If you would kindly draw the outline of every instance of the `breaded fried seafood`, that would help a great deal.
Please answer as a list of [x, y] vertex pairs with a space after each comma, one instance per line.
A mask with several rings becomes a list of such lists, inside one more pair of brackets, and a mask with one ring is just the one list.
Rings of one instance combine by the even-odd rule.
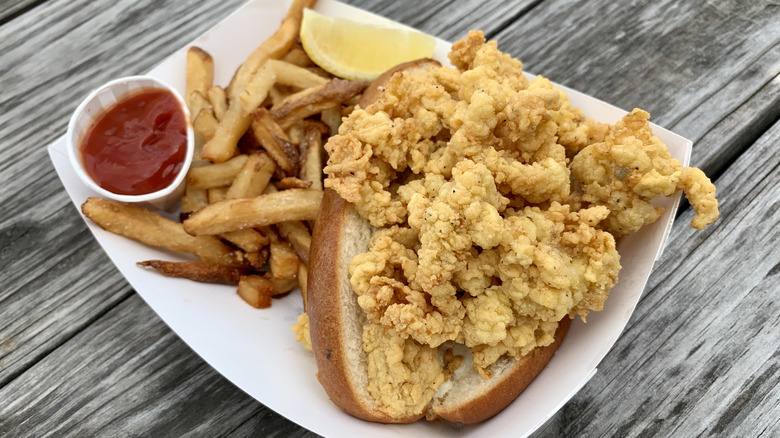
[[697, 214], [691, 225], [699, 229], [718, 218], [714, 186], [699, 169], [682, 167], [650, 129], [647, 112], [636, 109], [613, 126], [592, 121], [572, 105], [564, 93], [545, 78], [526, 79], [519, 61], [499, 51], [494, 41], [486, 42], [482, 33], [474, 31], [453, 45], [449, 57], [454, 68], [427, 64], [423, 67], [400, 69], [382, 84], [375, 101], [352, 112], [327, 144], [326, 193], [312, 248], [313, 264], [310, 271], [309, 310], [312, 346], [318, 363], [320, 380], [335, 403], [353, 415], [376, 422], [408, 422], [423, 417], [475, 423], [496, 414], [513, 400], [545, 365], [564, 335], [570, 319], [601, 310], [622, 269], [615, 240], [657, 220], [663, 212], [651, 200], [684, 190]]

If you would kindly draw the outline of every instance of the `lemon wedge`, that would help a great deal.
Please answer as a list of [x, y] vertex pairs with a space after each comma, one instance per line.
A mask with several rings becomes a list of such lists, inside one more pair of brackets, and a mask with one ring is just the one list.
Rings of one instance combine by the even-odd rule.
[[310, 58], [319, 66], [330, 73], [343, 78], [355, 80], [373, 80], [390, 68], [401, 63], [432, 56], [435, 43], [434, 37], [413, 30], [363, 23], [340, 18], [328, 17], [310, 9], [304, 9], [300, 35], [303, 47]]

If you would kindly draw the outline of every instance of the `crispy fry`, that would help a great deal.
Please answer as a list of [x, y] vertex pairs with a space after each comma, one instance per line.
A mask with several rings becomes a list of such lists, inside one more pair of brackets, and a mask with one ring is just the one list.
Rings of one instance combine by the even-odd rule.
[[298, 282], [300, 289], [303, 301], [304, 313], [307, 309], [308, 281], [308, 268], [307, 264], [303, 263], [299, 263], [298, 270]]
[[324, 109], [321, 114], [320, 119], [328, 126], [329, 130], [329, 135], [336, 135], [340, 126], [342, 122], [342, 110], [341, 105], [336, 105], [329, 108]]
[[284, 131], [271, 117], [268, 111], [264, 108], [260, 108], [252, 113], [253, 121], [251, 127], [255, 138], [282, 169], [289, 174], [296, 175], [300, 164], [300, 153], [297, 147], [292, 144]]
[[[274, 226], [270, 225], [264, 225], [256, 228], [262, 233], [269, 238], [270, 242], [277, 242], [281, 241], [281, 237]], [[269, 188], [274, 186], [270, 185]]]
[[300, 120], [292, 125], [290, 127], [287, 131], [287, 135], [290, 140], [290, 142], [296, 145], [299, 145], [299, 149], [302, 142], [303, 142], [305, 125], [304, 120]]
[[219, 123], [213, 114], [208, 108], [204, 108], [197, 114], [192, 123], [194, 132], [206, 141], [208, 141], [212, 139], [216, 133]]
[[242, 250], [247, 253], [256, 252], [270, 243], [270, 239], [260, 232], [252, 228], [246, 228], [239, 230], [233, 231], [221, 234], [220, 237], [228, 241]]
[[271, 299], [274, 293], [274, 282], [262, 276], [256, 275], [247, 275], [241, 277], [238, 284], [237, 294], [247, 303], [256, 308], [267, 308], [271, 306]]
[[265, 278], [269, 278], [273, 283], [273, 296], [276, 297], [288, 293], [294, 289], [298, 286], [298, 282], [296, 278], [290, 279], [277, 278], [271, 275], [270, 278], [268, 273]]
[[249, 154], [263, 150], [262, 148], [255, 138], [250, 129], [242, 136], [238, 144], [240, 153], [245, 154]]
[[199, 158], [206, 159], [218, 163], [223, 162], [231, 158], [235, 154], [239, 140], [249, 127], [251, 123], [251, 118], [248, 113], [244, 112], [240, 103], [231, 101], [213, 136], [204, 146]]
[[329, 135], [330, 131], [330, 127], [322, 121], [308, 119], [304, 121], [305, 129], [311, 130], [313, 129], [319, 132], [321, 136], [325, 136]]
[[205, 207], [191, 215], [183, 224], [186, 231], [192, 235], [217, 234], [250, 227], [255, 227], [293, 220], [315, 220], [322, 197], [322, 191], [307, 189], [290, 189], [251, 198], [242, 198], [226, 200]]
[[305, 225], [299, 221], [286, 221], [278, 224], [277, 225], [280, 235], [290, 243], [295, 252], [302, 261], [307, 264], [309, 263], [309, 254], [311, 243], [311, 236]]
[[215, 85], [208, 89], [207, 93], [207, 97], [212, 107], [214, 115], [217, 120], [221, 121], [227, 111], [227, 96], [225, 91], [222, 87]]
[[249, 157], [246, 155], [239, 155], [223, 163], [212, 164], [191, 168], [188, 175], [188, 184], [193, 187], [198, 188], [210, 188], [228, 186], [232, 183], [234, 178], [239, 172]]
[[263, 193], [273, 174], [276, 166], [275, 162], [264, 152], [251, 154], [235, 177], [226, 195], [227, 199], [258, 196]]
[[237, 285], [241, 276], [246, 273], [246, 269], [227, 266], [209, 263], [193, 262], [174, 262], [158, 260], [150, 260], [136, 263], [140, 266], [153, 268], [164, 276], [189, 279], [194, 281], [217, 284]]
[[331, 79], [335, 76], [331, 74], [320, 67], [315, 65], [313, 66], [307, 67], [307, 70], [322, 77], [327, 79]]
[[138, 207], [125, 205], [117, 202], [97, 197], [89, 197], [82, 206], [82, 213], [107, 231], [132, 239], [151, 246], [162, 247], [175, 251], [190, 253], [196, 255], [201, 261], [229, 266], [241, 266], [242, 262], [238, 253], [213, 236], [204, 236], [194, 237], [186, 233], [181, 224], [168, 219], [154, 212]]
[[296, 253], [292, 248], [289, 243], [282, 241], [270, 242], [270, 255], [269, 262], [271, 274], [276, 278], [283, 279], [295, 279], [297, 276], [299, 259]]
[[328, 79], [314, 73], [309, 70], [290, 63], [278, 60], [269, 60], [268, 62], [275, 71], [278, 83], [302, 89], [319, 86], [328, 82]]
[[214, 75], [214, 63], [212, 57], [204, 50], [196, 46], [192, 46], [187, 50], [185, 94], [189, 110], [191, 115], [197, 115], [202, 109], [203, 101], [193, 101], [193, 95], [196, 91], [202, 97], [206, 95], [208, 89], [212, 86]]
[[181, 200], [181, 210], [185, 213], [192, 213], [209, 204], [207, 192], [205, 189], [193, 187], [191, 185], [187, 185], [185, 192]]
[[269, 183], [263, 193], [264, 194], [269, 194], [278, 192], [278, 190], [275, 186], [273, 182], [272, 182], [270, 183]]
[[289, 87], [278, 84], [276, 84], [269, 90], [268, 97], [268, 101], [264, 102], [263, 106], [272, 105], [276, 104], [280, 102], [289, 95], [292, 94], [292, 90], [287, 90], [292, 87]]
[[236, 100], [249, 82], [254, 73], [269, 59], [278, 59], [288, 52], [298, 38], [304, 8], [312, 8], [316, 0], [294, 0], [289, 9], [279, 29], [268, 39], [261, 44], [245, 61], [239, 68], [233, 78], [228, 88], [228, 94], [232, 100]]
[[266, 246], [255, 252], [246, 253], [245, 257], [247, 261], [251, 267], [257, 270], [261, 270], [265, 265], [268, 260], [269, 256], [269, 248], [270, 247]]
[[226, 199], [226, 196], [228, 188], [226, 187], [215, 187], [207, 189], [207, 193], [209, 204], [212, 204]]
[[186, 99], [189, 111], [191, 116], [194, 120], [200, 113], [204, 111], [208, 113], [213, 115], [213, 110], [211, 104], [204, 93], [198, 90], [196, 90], [188, 94]]
[[290, 51], [280, 59], [283, 61], [295, 65], [299, 67], [308, 67], [314, 65], [313, 61], [309, 57], [304, 50], [301, 45], [296, 43], [290, 50]]
[[300, 178], [311, 183], [310, 189], [323, 190], [322, 175], [322, 157], [323, 151], [321, 130], [315, 125], [311, 124], [307, 124], [305, 128], [304, 140], [301, 145], [303, 160], [300, 173]]
[[326, 109], [342, 103], [361, 93], [369, 84], [368, 82], [354, 81], [339, 79], [333, 79], [321, 85], [303, 90], [287, 97], [281, 102], [273, 106], [270, 112], [273, 117], [283, 129], [287, 129], [296, 121], [321, 112]]
[[277, 182], [276, 185], [278, 189], [301, 188], [308, 188], [313, 184], [309, 181], [305, 181], [296, 177], [284, 177]]
[[342, 117], [348, 117], [356, 107], [357, 106], [353, 104], [351, 105], [343, 106], [342, 109]]
[[239, 96], [242, 111], [248, 114], [262, 105], [277, 79], [277, 75], [271, 62], [266, 62], [257, 72], [252, 79]]

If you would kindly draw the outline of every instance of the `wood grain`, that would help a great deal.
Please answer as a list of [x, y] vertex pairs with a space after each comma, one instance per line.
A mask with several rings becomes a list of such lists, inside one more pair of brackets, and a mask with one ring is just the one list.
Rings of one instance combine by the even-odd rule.
[[[652, 121], [694, 141], [695, 160], [691, 162], [709, 173], [719, 170], [737, 156], [769, 126], [763, 116], [773, 122], [780, 113], [780, 101], [777, 93], [780, 51], [780, 6], [764, 1], [658, 1], [629, 6], [607, 1], [581, 2], [553, 0], [536, 7], [496, 35], [502, 43], [499, 47], [522, 59], [526, 69], [625, 109], [640, 107], [650, 112]], [[697, 142], [746, 102], [753, 100], [757, 110], [746, 113], [735, 123], [744, 131], [740, 141], [721, 147], [699, 147]]]
[[[113, 2], [109, 3], [52, 1], [41, 4], [0, 27], [0, 136], [0, 179], [3, 183], [0, 199], [5, 208], [0, 211], [0, 285], [0, 296], [4, 317], [0, 322], [0, 384], [1, 387], [133, 292], [93, 239], [62, 188], [47, 155], [45, 146], [65, 131], [70, 113], [91, 88], [114, 77], [146, 71], [179, 46], [194, 38], [238, 6], [241, 2], [191, 5], [173, 3], [166, 12], [155, 8], [156, 2]], [[138, 39], [133, 37], [140, 23], [163, 22], [168, 26], [149, 26]], [[202, 20], [192, 20], [192, 16], [203, 16]]]
[[218, 436], [229, 434], [234, 430], [249, 427], [261, 429], [264, 423], [272, 423], [274, 428], [265, 431], [264, 436], [285, 437], [297, 432], [300, 437], [302, 429], [265, 408], [225, 380], [182, 343], [138, 296], [133, 294], [26, 371], [24, 379], [17, 379], [2, 388], [0, 398], [11, 402], [3, 404], [0, 425], [0, 436], [122, 436], [131, 431], [136, 436], [181, 436], [187, 434]]
[[[780, 436], [780, 362], [777, 293], [780, 289], [779, 209], [780, 26], [778, 5], [768, 1], [676, 2], [578, 1], [444, 2], [356, 0], [348, 2], [452, 41], [477, 27], [499, 40], [501, 48], [521, 58], [528, 69], [627, 109], [637, 106], [650, 110], [654, 121], [696, 141], [691, 162], [716, 175], [722, 218], [710, 229], [696, 233], [687, 227], [690, 209], [681, 213], [663, 258], [657, 264], [642, 299], [623, 336], [601, 364], [597, 376], [535, 436], [636, 436], [669, 435]], [[93, 240], [61, 186], [45, 152], [45, 145], [64, 132], [69, 115], [89, 89], [117, 76], [143, 72], [235, 10], [244, 0], [186, 2], [52, 0], [5, 2], [0, 21], [0, 227], [0, 436], [97, 435], [316, 436], [270, 411], [225, 380], [186, 347], [134, 293]]]
[[484, 1], [479, 4], [468, 5], [461, 0], [451, 0], [434, 2], [426, 1], [346, 0], [345, 2], [405, 24], [448, 41], [452, 42], [465, 36], [468, 30], [475, 29], [483, 30], [487, 36], [491, 37], [512, 23], [540, 2], [539, 0], [524, 0], [508, 2], [492, 0]]

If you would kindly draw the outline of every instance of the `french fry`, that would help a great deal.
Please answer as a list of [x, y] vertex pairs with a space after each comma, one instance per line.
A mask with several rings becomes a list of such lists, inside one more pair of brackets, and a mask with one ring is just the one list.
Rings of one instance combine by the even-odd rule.
[[201, 97], [206, 95], [208, 89], [212, 86], [214, 75], [214, 63], [212, 57], [204, 50], [196, 46], [192, 46], [187, 50], [185, 94], [189, 110], [191, 115], [197, 115], [203, 107], [203, 101], [196, 102], [192, 100], [195, 92], [199, 93]]
[[194, 213], [183, 222], [184, 229], [193, 236], [218, 234], [245, 228], [263, 226], [291, 220], [312, 220], [316, 219], [323, 192], [309, 189], [291, 189], [250, 198], [243, 198], [224, 200], [205, 207]]
[[262, 194], [269, 182], [275, 170], [276, 163], [264, 152], [249, 155], [243, 166], [235, 176], [232, 184], [226, 194], [226, 199], [231, 199], [247, 197], [253, 197]]
[[253, 77], [239, 96], [242, 111], [248, 114], [262, 105], [277, 79], [277, 75], [273, 66], [270, 61], [262, 66]]
[[[222, 162], [230, 158], [235, 152], [238, 142], [251, 123], [250, 112], [263, 103], [277, 76], [272, 65], [265, 61], [281, 57], [296, 40], [303, 8], [312, 5], [315, 0], [295, 0], [280, 28], [270, 39], [265, 41], [240, 67], [228, 88], [229, 104], [212, 138], [204, 146], [199, 158], [208, 159], [215, 162]], [[299, 73], [296, 77], [310, 77]]]
[[204, 145], [199, 158], [209, 160], [213, 162], [220, 163], [228, 160], [235, 154], [239, 140], [249, 127], [251, 123], [251, 118], [249, 114], [244, 112], [240, 103], [231, 101], [212, 138], [207, 141]]
[[269, 248], [270, 247], [266, 246], [255, 252], [246, 253], [245, 258], [251, 267], [257, 270], [261, 270], [265, 265], [268, 260], [269, 256]]
[[284, 177], [277, 182], [276, 185], [278, 189], [301, 188], [308, 188], [313, 184], [309, 181], [305, 181], [296, 177]]
[[260, 108], [252, 113], [253, 120], [251, 128], [255, 138], [277, 164], [282, 169], [289, 174], [297, 174], [300, 161], [300, 153], [297, 147], [291, 143], [283, 129], [273, 120], [268, 111], [264, 108]]
[[274, 85], [269, 91], [268, 96], [268, 100], [270, 100], [270, 104], [273, 105], [278, 103], [284, 100], [288, 95], [293, 93], [282, 90], [282, 86], [278, 85]]
[[[260, 232], [269, 238], [270, 242], [277, 242], [281, 241], [281, 237], [277, 231], [276, 228], [270, 225], [264, 225], [257, 228]], [[273, 185], [270, 185], [269, 188], [273, 188]], [[274, 187], [274, 192], [276, 192]]]
[[307, 264], [303, 263], [299, 263], [298, 278], [298, 282], [300, 289], [303, 301], [303, 307], [305, 312], [307, 308], [308, 282], [308, 268]]
[[310, 189], [323, 190], [322, 175], [322, 133], [317, 125], [309, 124], [305, 124], [304, 137], [301, 147], [303, 159], [300, 174], [300, 178], [311, 183]]
[[273, 106], [270, 111], [271, 115], [283, 129], [287, 129], [296, 121], [321, 112], [326, 109], [347, 101], [362, 92], [369, 84], [368, 82], [333, 79], [321, 85], [303, 90], [287, 97], [281, 102]]
[[297, 255], [305, 264], [309, 264], [309, 254], [311, 243], [311, 236], [305, 225], [299, 221], [285, 221], [276, 225], [280, 235], [289, 242]]
[[181, 208], [183, 213], [192, 213], [209, 204], [208, 195], [205, 189], [193, 187], [191, 185], [187, 185], [185, 192], [181, 200]]
[[175, 251], [195, 254], [202, 262], [238, 267], [243, 265], [242, 261], [238, 253], [213, 236], [193, 236], [185, 232], [182, 225], [151, 211], [139, 207], [126, 205], [121, 203], [97, 197], [89, 197], [82, 206], [82, 212], [87, 217], [107, 231], [138, 241], [147, 245], [166, 248]]
[[308, 67], [314, 65], [313, 61], [309, 57], [304, 50], [301, 45], [296, 43], [290, 50], [288, 53], [281, 58], [282, 61], [301, 67]]
[[257, 252], [262, 248], [270, 243], [269, 238], [253, 228], [247, 228], [239, 230], [233, 231], [221, 234], [220, 237], [228, 241], [242, 250], [247, 253]]
[[342, 108], [342, 117], [348, 117], [356, 107], [356, 105], [352, 105], [343, 106]]
[[236, 100], [250, 81], [254, 73], [269, 59], [278, 59], [288, 52], [298, 39], [303, 12], [304, 8], [312, 8], [316, 0], [294, 0], [291, 5], [279, 29], [268, 39], [255, 49], [239, 68], [231, 81], [227, 91], [231, 100]]
[[237, 294], [247, 303], [256, 308], [267, 308], [271, 306], [271, 300], [274, 293], [274, 282], [262, 276], [256, 275], [247, 275], [241, 277], [238, 284]]
[[[284, 279], [270, 276], [270, 280], [272, 281], [273, 287], [272, 293], [274, 297], [277, 297], [284, 294], [288, 293], [293, 290], [299, 285], [297, 279]], [[267, 279], [269, 274], [266, 274]]]
[[207, 188], [207, 193], [209, 204], [212, 204], [226, 199], [226, 196], [228, 188], [226, 187], [213, 187], [208, 189]]
[[242, 154], [249, 154], [257, 152], [262, 150], [262, 146], [258, 143], [250, 129], [242, 136], [238, 144], [239, 148], [239, 152]]
[[283, 241], [270, 242], [270, 255], [269, 262], [271, 274], [276, 278], [281, 279], [293, 279], [297, 278], [299, 259], [296, 253], [288, 243]]
[[299, 150], [301, 145], [303, 142], [304, 138], [305, 124], [303, 119], [291, 125], [287, 132], [287, 136], [293, 144], [299, 145]]
[[215, 136], [219, 123], [218, 121], [209, 109], [205, 108], [200, 110], [200, 111], [194, 119], [192, 123], [194, 132], [206, 141], [210, 140]]
[[193, 187], [206, 189], [218, 187], [229, 186], [235, 177], [239, 172], [249, 157], [246, 155], [238, 155], [227, 161], [220, 163], [201, 166], [191, 168], [188, 175], [188, 184]]
[[267, 62], [275, 71], [278, 83], [302, 89], [314, 87], [322, 85], [328, 82], [328, 79], [316, 74], [305, 68], [286, 62], [278, 60], [270, 60]]
[[201, 92], [200, 90], [195, 90], [188, 94], [186, 98], [191, 117], [194, 119], [203, 111], [205, 111], [213, 115], [212, 111], [213, 111], [211, 104], [207, 98], [205, 92]]
[[320, 119], [328, 126], [329, 130], [329, 135], [336, 135], [340, 126], [342, 122], [342, 118], [341, 105], [336, 105], [329, 108], [324, 109], [321, 114]]
[[222, 87], [215, 85], [208, 89], [207, 93], [207, 97], [212, 107], [214, 115], [218, 121], [221, 121], [227, 111], [227, 96], [225, 91]]
[[174, 262], [158, 260], [150, 260], [136, 263], [140, 266], [152, 268], [164, 276], [180, 278], [184, 278], [195, 281], [216, 284], [237, 285], [241, 276], [246, 273], [246, 269], [227, 266], [209, 263], [191, 262]]
[[333, 79], [334, 75], [331, 74], [325, 70], [318, 66], [314, 65], [313, 66], [307, 67], [306, 67], [309, 71], [322, 77], [328, 79]]

